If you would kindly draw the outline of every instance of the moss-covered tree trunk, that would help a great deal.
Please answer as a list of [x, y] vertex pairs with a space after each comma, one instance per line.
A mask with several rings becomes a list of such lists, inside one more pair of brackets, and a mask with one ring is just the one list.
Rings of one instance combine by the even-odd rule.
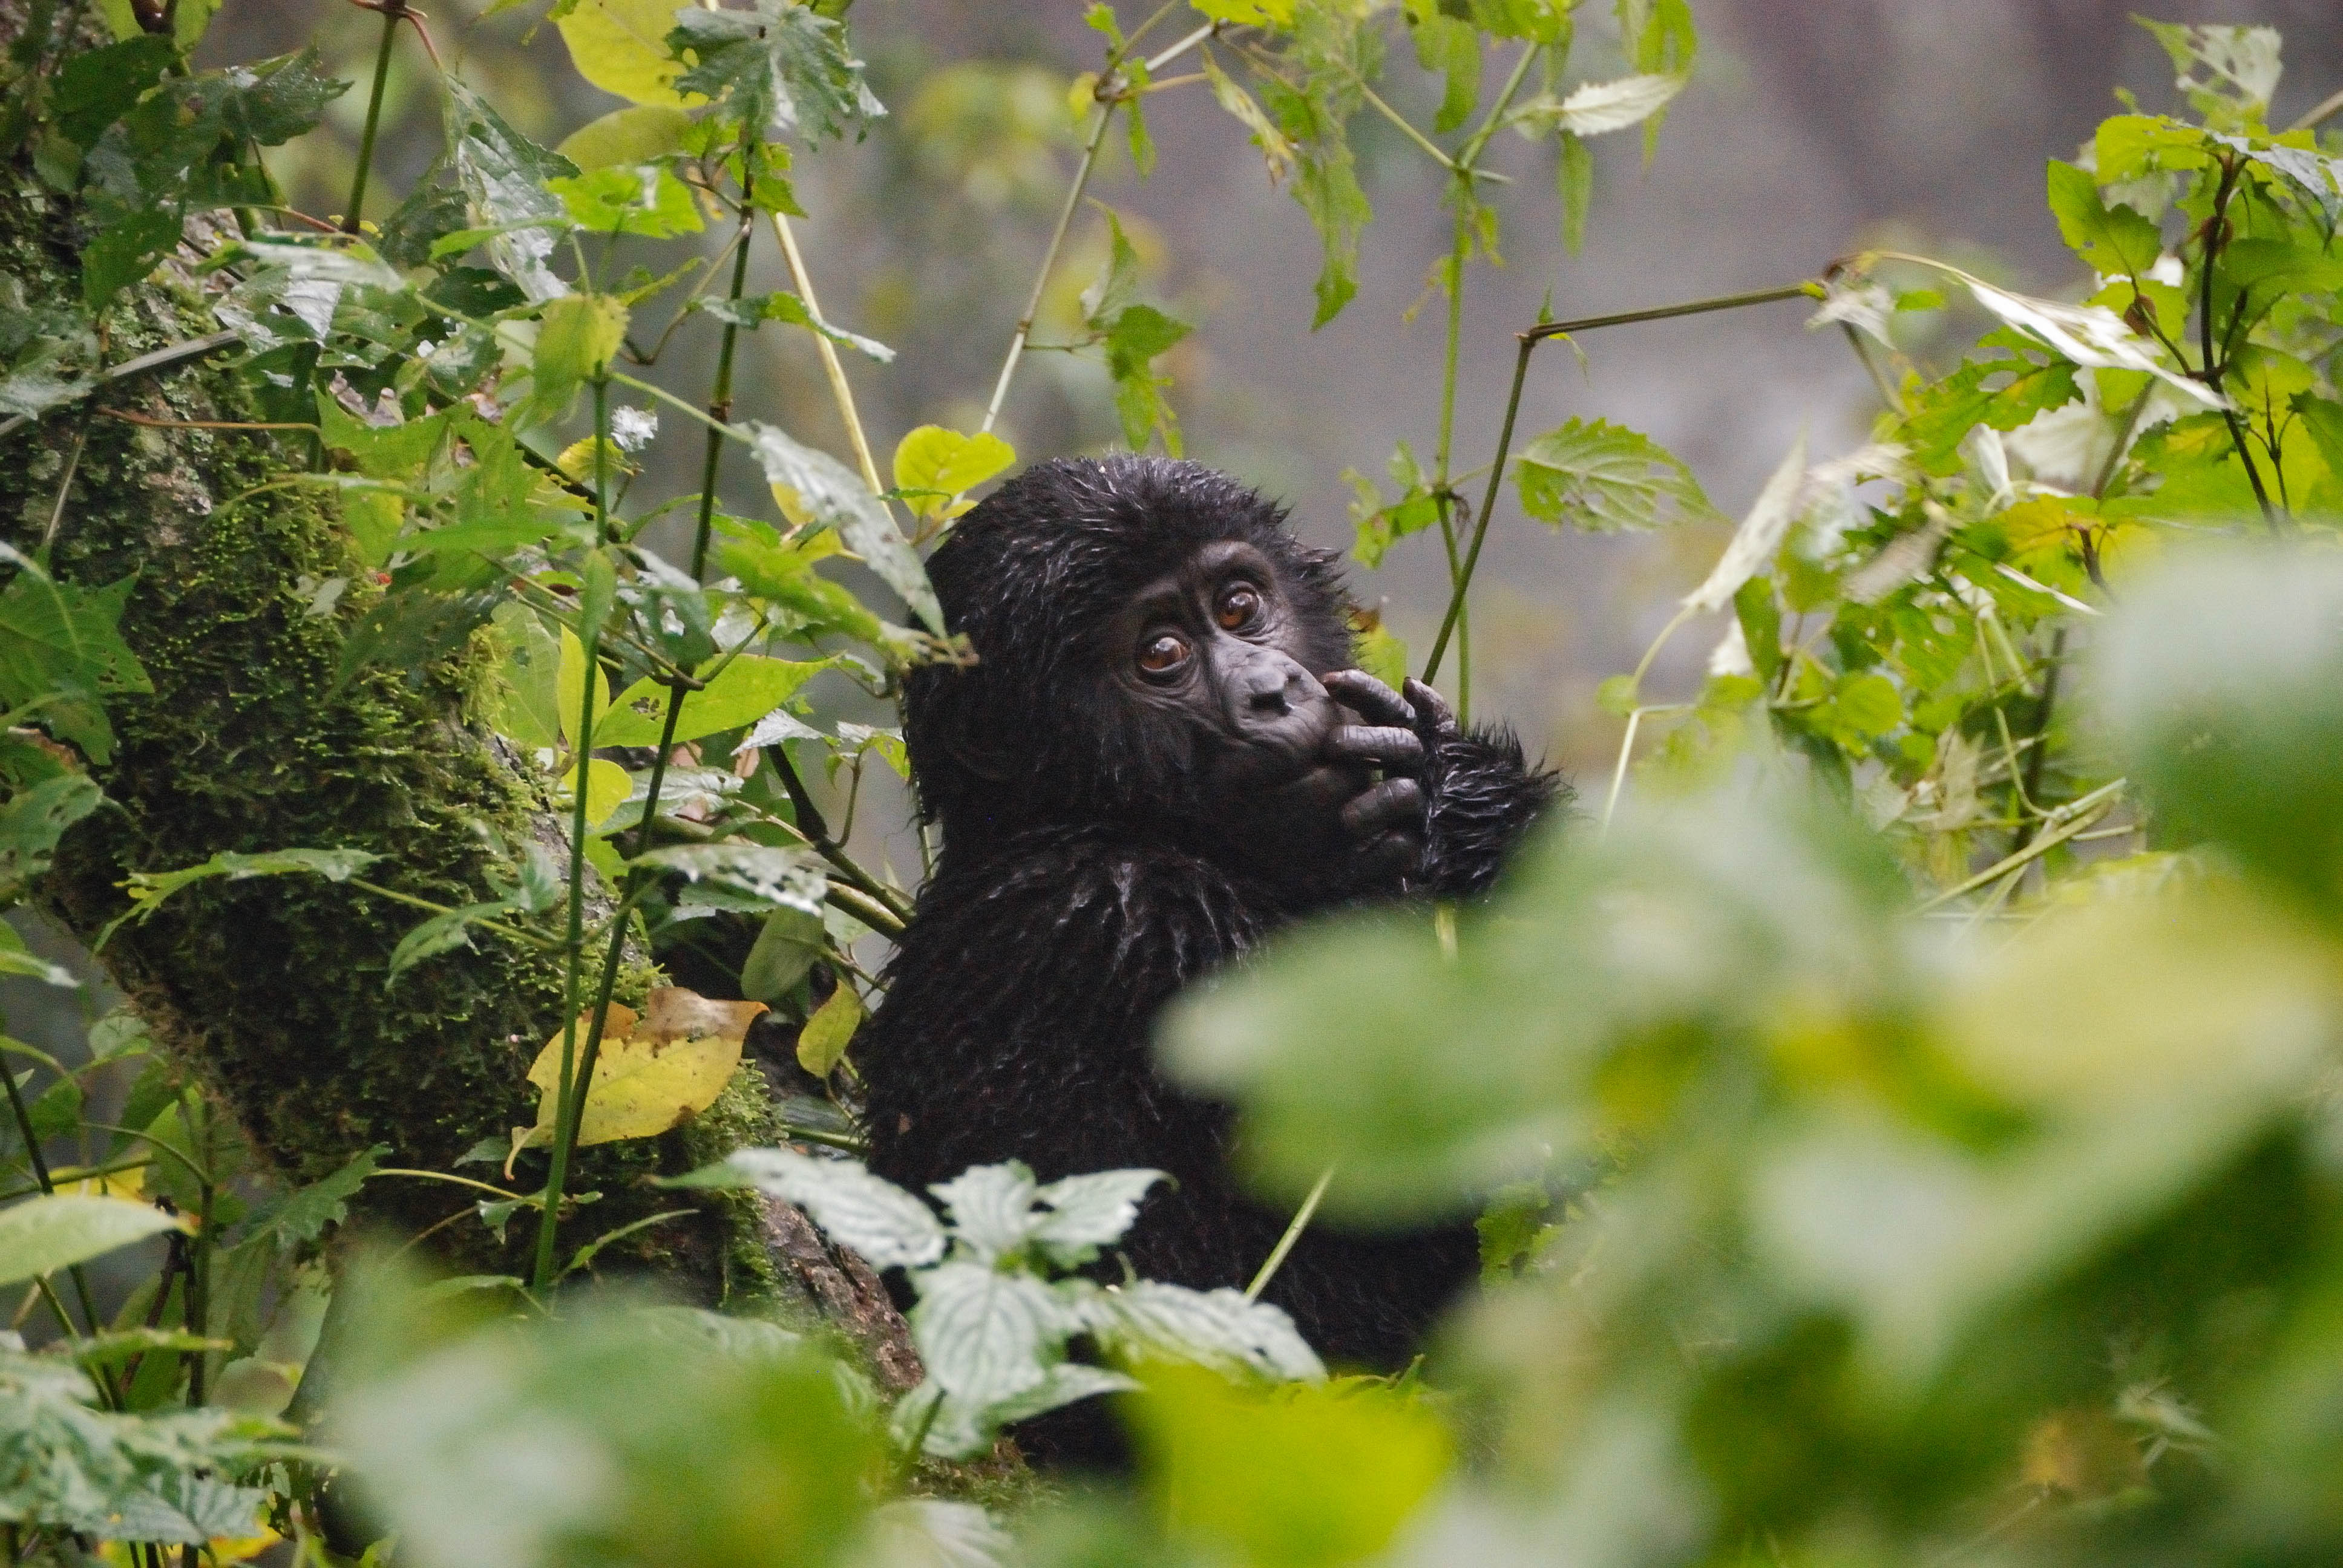
[[[223, 851], [347, 846], [383, 856], [368, 877], [442, 905], [478, 901], [531, 840], [564, 843], [541, 799], [461, 712], [462, 659], [422, 670], [376, 670], [336, 687], [343, 629], [372, 591], [326, 489], [283, 481], [304, 467], [301, 437], [195, 425], [259, 418], [217, 355], [120, 383], [0, 438], [0, 537], [27, 554], [45, 544], [56, 576], [90, 586], [135, 578], [121, 628], [154, 689], [107, 701], [118, 743], [95, 774], [111, 804], [70, 830], [40, 894], [50, 911], [85, 941], [126, 909], [125, 874], [185, 867]], [[422, 914], [365, 891], [308, 877], [201, 882], [114, 935], [100, 959], [169, 1051], [227, 1107], [286, 1181], [314, 1181], [378, 1143], [389, 1165], [449, 1171], [479, 1141], [536, 1121], [526, 1066], [562, 1022], [560, 955], [487, 937], [384, 983], [388, 955]], [[666, 1138], [586, 1150], [570, 1191], [601, 1193], [564, 1222], [563, 1252], [637, 1217], [682, 1206], [692, 1213], [639, 1232], [599, 1261], [651, 1274], [689, 1300], [838, 1321], [869, 1347], [892, 1382], [912, 1371], [900, 1326], [868, 1270], [823, 1248], [799, 1214], [741, 1196], [649, 1191], [645, 1181], [779, 1135], [769, 1091], [749, 1066], [710, 1111]], [[85, 220], [19, 157], [0, 174], [0, 270], [33, 301], [77, 297]], [[109, 364], [217, 331], [203, 286], [169, 267], [117, 302], [107, 321]], [[381, 1177], [355, 1205], [361, 1220], [411, 1236], [469, 1206], [463, 1189], [435, 1181]], [[461, 1269], [523, 1273], [531, 1221], [524, 1211], [501, 1246], [469, 1219], [434, 1232], [443, 1258]], [[315, 613], [315, 585], [337, 576], [359, 583], [331, 614]], [[22, 28], [25, 0], [0, 0], [0, 45]]]

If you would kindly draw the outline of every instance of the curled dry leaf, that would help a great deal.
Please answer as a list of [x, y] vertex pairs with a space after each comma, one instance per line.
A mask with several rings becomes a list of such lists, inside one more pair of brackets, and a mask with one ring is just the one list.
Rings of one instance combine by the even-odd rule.
[[[711, 1000], [682, 988], [662, 988], [650, 992], [643, 1015], [615, 1002], [607, 1010], [605, 1030], [577, 1135], [578, 1146], [658, 1135], [712, 1104], [739, 1067], [745, 1033], [756, 1016], [768, 1010], [762, 1002]], [[527, 1076], [541, 1091], [537, 1125], [514, 1132], [513, 1151], [553, 1142], [562, 1060], [562, 1034], [556, 1033], [540, 1050]], [[576, 1038], [581, 1051], [589, 1020], [579, 1018]]]

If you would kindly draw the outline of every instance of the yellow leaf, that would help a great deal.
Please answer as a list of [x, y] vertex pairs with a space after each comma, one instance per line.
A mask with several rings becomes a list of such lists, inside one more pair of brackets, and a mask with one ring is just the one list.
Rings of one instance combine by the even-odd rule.
[[[739, 1065], [743, 1037], [753, 1018], [766, 1010], [763, 1003], [713, 1000], [678, 987], [652, 990], [642, 1018], [619, 1003], [609, 1006], [592, 1083], [588, 1090], [578, 1135], [578, 1146], [658, 1135], [712, 1104]], [[555, 1133], [563, 1039], [558, 1032], [540, 1052], [527, 1075], [541, 1092], [537, 1126], [518, 1131], [514, 1147], [550, 1143]], [[579, 1019], [576, 1039], [582, 1052], [588, 1020]]]
[[[606, 759], [589, 759], [586, 765], [585, 818], [589, 832], [606, 822], [628, 800], [632, 791], [632, 780], [624, 768]], [[574, 769], [560, 780], [556, 795], [565, 812], [574, 809], [578, 773]]]
[[[560, 632], [560, 653], [557, 682], [557, 696], [562, 737], [566, 746], [576, 747], [578, 719], [585, 699], [588, 670], [583, 647], [577, 636], [565, 628]], [[593, 725], [588, 726], [589, 734], [609, 707], [608, 684], [597, 665], [593, 671]]]
[[70, 1167], [54, 1171], [55, 1190], [59, 1192], [86, 1196], [114, 1198], [135, 1201], [145, 1201], [144, 1184], [145, 1167], [139, 1166], [102, 1175], [76, 1179], [75, 1171]]
[[675, 25], [673, 0], [584, 0], [557, 23], [580, 75], [595, 85], [638, 104], [689, 106], [705, 101], [696, 95], [678, 95], [671, 84], [685, 67], [671, 57], [663, 40]]
[[987, 431], [971, 436], [928, 424], [908, 433], [898, 445], [891, 463], [896, 487], [907, 493], [906, 501], [916, 516], [950, 518], [967, 510], [971, 504], [961, 500], [962, 492], [1008, 468], [1017, 458], [1012, 446]]
[[860, 1000], [850, 984], [842, 982], [808, 1020], [800, 1032], [796, 1052], [801, 1068], [817, 1077], [827, 1077], [844, 1055], [865, 1013]]

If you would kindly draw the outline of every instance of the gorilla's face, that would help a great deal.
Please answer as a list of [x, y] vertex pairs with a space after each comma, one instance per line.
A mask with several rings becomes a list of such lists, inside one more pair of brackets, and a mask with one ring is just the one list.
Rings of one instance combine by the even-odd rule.
[[1325, 743], [1341, 720], [1338, 707], [1309, 663], [1307, 629], [1270, 560], [1252, 544], [1220, 539], [1200, 546], [1173, 570], [1137, 589], [1107, 627], [1106, 669], [1121, 699], [1155, 725], [1183, 731], [1205, 799], [1237, 805], [1318, 782], [1332, 786], [1338, 769], [1323, 758]]

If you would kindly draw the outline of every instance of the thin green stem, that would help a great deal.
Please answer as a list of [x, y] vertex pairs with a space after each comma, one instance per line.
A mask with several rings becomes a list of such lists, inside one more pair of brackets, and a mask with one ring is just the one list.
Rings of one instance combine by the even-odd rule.
[[1445, 277], [1448, 297], [1444, 337], [1443, 371], [1439, 427], [1434, 461], [1434, 483], [1451, 577], [1451, 592], [1459, 596], [1457, 708], [1460, 720], [1469, 724], [1471, 692], [1469, 602], [1463, 598], [1463, 577], [1455, 545], [1455, 531], [1450, 517], [1450, 473], [1463, 318], [1463, 287], [1472, 244], [1471, 216], [1473, 204], [1469, 183], [1461, 171], [1455, 192], [1456, 216]]
[[[2225, 246], [2223, 236], [2227, 209], [2243, 166], [2241, 159], [2227, 157], [2209, 216], [2203, 228], [2204, 240], [2200, 266], [2200, 317], [2201, 374], [2206, 385], [2218, 395], [2226, 363], [2216, 358], [2215, 263]], [[2251, 456], [2243, 425], [2232, 400], [2223, 397], [2221, 412], [2237, 457], [2244, 468], [2268, 528], [2273, 535], [2283, 532], [2278, 512], [2268, 495], [2258, 467]], [[2242, 312], [2245, 301], [2240, 297], [2237, 307]]]
[[[534, 1291], [543, 1292], [554, 1281], [556, 1231], [572, 1144], [558, 1133], [574, 1126], [573, 1100], [577, 1100], [578, 1032], [587, 830], [587, 777], [598, 683], [598, 625], [581, 625], [583, 682], [575, 746], [564, 986], [562, 1048], [557, 1099], [557, 1137], [550, 1155], [532, 1277]], [[607, 521], [607, 478], [608, 380], [598, 377], [593, 386], [594, 407], [596, 538], [600, 538]]]
[[1255, 1302], [1273, 1278], [1312, 1218], [1334, 1174], [1334, 1167], [1330, 1165], [1322, 1173], [1271, 1253], [1246, 1289], [1243, 1299], [1249, 1303]]
[[[628, 927], [625, 912], [641, 893], [646, 873], [637, 868], [629, 870], [618, 913], [612, 920], [601, 968], [596, 981], [587, 1037], [575, 1062], [574, 1084], [557, 1110], [555, 1156], [566, 1166], [568, 1152], [575, 1148], [598, 1059], [613, 993], [623, 960]], [[699, 506], [689, 569], [695, 580], [704, 574], [711, 535], [725, 427], [729, 425], [739, 328], [728, 320], [724, 328], [709, 406], [709, 426], [704, 452]], [[657, 815], [687, 693], [684, 687], [671, 685], [660, 735], [649, 771], [643, 818], [636, 831], [634, 849], [638, 857], [648, 848], [652, 821]], [[743, 148], [742, 231], [734, 256], [728, 298], [737, 302], [744, 294], [755, 209], [749, 172], [752, 166]], [[598, 440], [596, 485], [598, 511], [605, 484], [601, 447]], [[540, 1248], [538, 1290], [545, 1288], [551, 1254]], [[598, 407], [598, 437], [602, 416]]]
[[1051, 272], [1091, 174], [1118, 103], [1111, 97], [1101, 97], [1098, 116], [1061, 210], [1008, 352], [1000, 371], [979, 432], [990, 433], [995, 425], [1041, 306]]
[[351, 192], [342, 223], [344, 232], [354, 235], [360, 232], [362, 208], [369, 176], [396, 34], [406, 9], [403, 0], [382, 0], [383, 25]]
[[1989, 867], [1918, 904], [1915, 912], [1925, 913], [1995, 881], [2044, 854], [2096, 823], [2113, 805], [2127, 785], [2127, 779], [2120, 778], [2051, 812], [2044, 821], [2058, 821], [2060, 825]]
[[[0, 1062], [0, 1080], [5, 1080], [10, 1109], [40, 1191], [45, 1195], [54, 1194], [54, 1181], [15, 1071]], [[94, 1309], [94, 1300], [82, 1268], [75, 1264], [70, 1271], [89, 1332], [96, 1332], [100, 1322]], [[68, 1336], [75, 1332], [73, 1324], [59, 1307], [58, 1315]]]
[[1550, 338], [1604, 327], [1697, 315], [1797, 297], [1810, 297], [1815, 286], [1808, 281], [1783, 287], [1696, 300], [1677, 305], [1538, 325], [1517, 335], [1520, 348], [1496, 453], [1489, 467], [1488, 482], [1462, 572], [1422, 678], [1429, 684], [1434, 680], [1460, 617], [1486, 535], [1509, 452], [1531, 354], [1537, 344]]

